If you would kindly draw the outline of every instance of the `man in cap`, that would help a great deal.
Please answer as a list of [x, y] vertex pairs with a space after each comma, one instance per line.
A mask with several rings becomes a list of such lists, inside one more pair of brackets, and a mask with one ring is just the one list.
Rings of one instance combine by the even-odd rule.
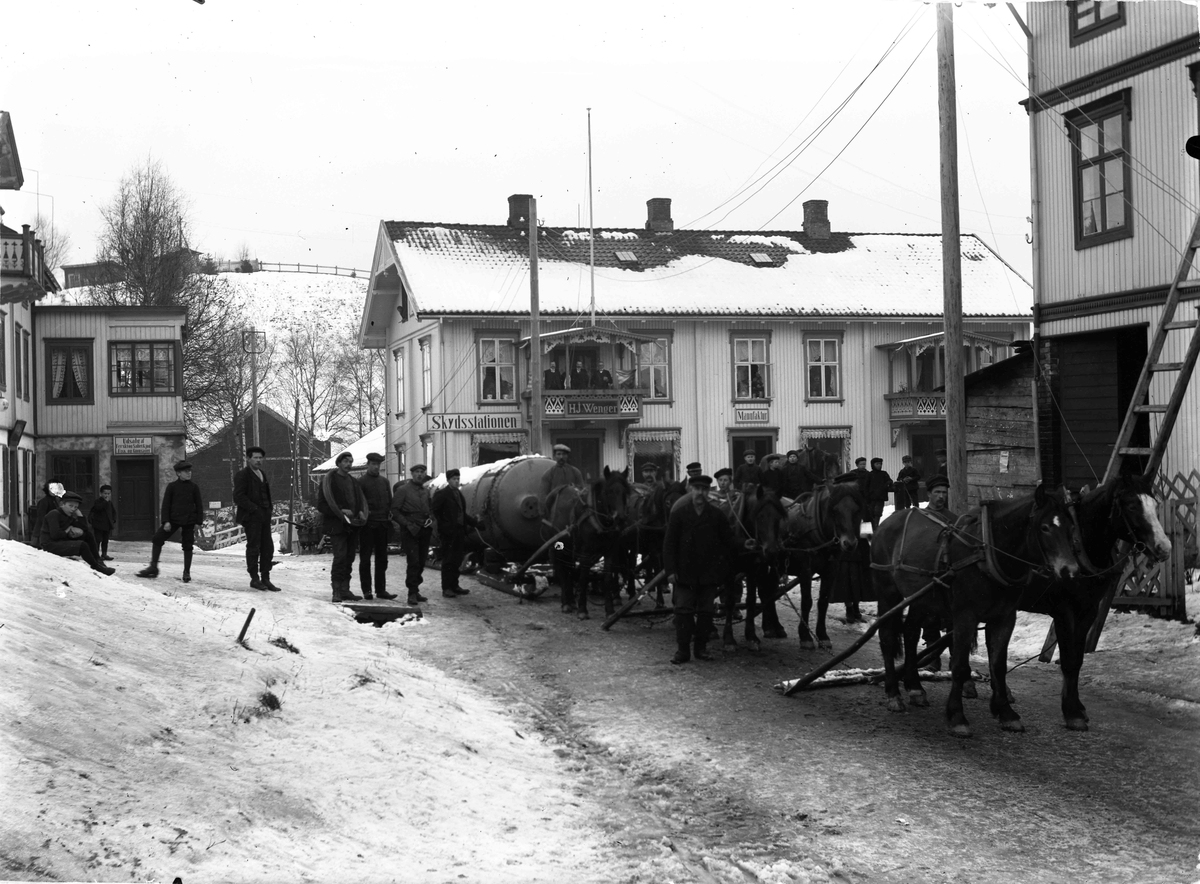
[[145, 578], [156, 578], [159, 573], [158, 563], [164, 543], [180, 530], [183, 553], [183, 569], [182, 578], [185, 583], [191, 580], [190, 570], [193, 554], [195, 526], [203, 521], [203, 503], [200, 489], [191, 479], [193, 466], [184, 460], [175, 464], [176, 480], [168, 484], [164, 492], [161, 508], [160, 526], [152, 538], [152, 552], [150, 564], [136, 575]]
[[902, 467], [897, 476], [895, 487], [895, 505], [897, 510], [906, 509], [919, 504], [919, 485], [922, 474], [914, 467], [911, 455], [903, 455], [902, 460]]
[[760, 476], [760, 484], [765, 491], [772, 491], [777, 498], [782, 495], [785, 480], [785, 476], [782, 470], [785, 460], [783, 455], [776, 453], [768, 454], [763, 460]]
[[671, 661], [675, 665], [688, 662], [693, 654], [700, 660], [711, 659], [705, 647], [712, 629], [717, 591], [733, 574], [733, 566], [738, 550], [728, 519], [710, 501], [708, 495], [712, 482], [708, 476], [701, 475], [688, 478], [693, 492], [684, 498], [687, 504], [672, 511], [668, 520], [663, 549], [664, 568], [673, 585], [674, 621], [677, 649]]
[[888, 495], [893, 489], [893, 482], [890, 476], [883, 468], [883, 459], [876, 457], [871, 460], [871, 469], [867, 476], [866, 496], [870, 520], [874, 531], [878, 529], [883, 510], [887, 502]]
[[426, 465], [418, 463], [410, 468], [410, 480], [398, 487], [391, 500], [390, 509], [392, 518], [398, 523], [406, 562], [407, 604], [416, 605], [429, 600], [419, 592], [433, 530], [433, 520], [430, 497], [426, 484], [429, 479]]
[[324, 475], [321, 480], [317, 507], [324, 517], [323, 530], [330, 538], [333, 554], [331, 569], [332, 602], [356, 601], [361, 598], [350, 591], [354, 559], [359, 543], [359, 531], [368, 523], [369, 505], [362, 488], [350, 472], [354, 462], [354, 455], [349, 451], [344, 451], [335, 458], [335, 470]]
[[558, 443], [553, 446], [552, 450], [554, 465], [547, 471], [543, 475], [540, 482], [540, 495], [544, 510], [551, 494], [555, 489], [568, 485], [572, 485], [582, 490], [584, 486], [584, 480], [581, 471], [569, 462], [570, 449], [566, 444]]
[[87, 522], [79, 513], [82, 498], [78, 493], [67, 491], [42, 520], [39, 546], [42, 550], [63, 557], [78, 556], [94, 570], [106, 576], [116, 573], [114, 568], [104, 565], [96, 553]]
[[944, 448], [939, 448], [935, 450], [936, 463], [934, 470], [935, 474], [943, 476], [948, 476], [949, 470], [947, 459], [947, 450]]
[[733, 483], [736, 488], [744, 493], [754, 489], [746, 489], [747, 484], [758, 485], [761, 480], [761, 468], [757, 463], [757, 456], [752, 449], [747, 449], [743, 455], [743, 463], [737, 467], [734, 474]]
[[732, 511], [735, 507], [741, 495], [733, 488], [733, 471], [727, 467], [715, 472], [714, 476], [718, 489], [708, 495], [719, 505], [725, 504]]
[[448, 598], [469, 594], [469, 590], [459, 586], [459, 572], [465, 553], [465, 545], [468, 529], [479, 529], [483, 524], [467, 512], [465, 499], [460, 489], [461, 476], [460, 469], [452, 468], [445, 473], [446, 484], [432, 496], [431, 511], [437, 523], [441, 561], [442, 596]]
[[[929, 479], [926, 485], [928, 501], [922, 511], [941, 522], [951, 526], [958, 518], [948, 507], [949, 479], [944, 475], [935, 475]], [[935, 643], [941, 635], [939, 624], [932, 620], [923, 626], [922, 637], [926, 648]], [[936, 671], [941, 668], [940, 655], [929, 663], [929, 669]]]
[[263, 468], [265, 450], [257, 445], [246, 448], [246, 465], [234, 475], [233, 498], [236, 505], [235, 520], [243, 527], [246, 537], [246, 563], [251, 588], [266, 591], [280, 591], [269, 579], [274, 553], [273, 530], [273, 504], [269, 480]]
[[[384, 461], [383, 454], [372, 452], [366, 455], [367, 465], [366, 472], [357, 480], [366, 500], [368, 513], [366, 524], [359, 529], [359, 575], [361, 592], [364, 599], [373, 599], [373, 594], [384, 601], [398, 597], [386, 590], [386, 574], [388, 563], [388, 542], [391, 526], [389, 508], [392, 495], [390, 484], [385, 476], [381, 475], [381, 466]], [[372, 561], [374, 565], [374, 591], [372, 587]]]
[[676, 495], [671, 506], [672, 512], [684, 505], [685, 499], [695, 492], [695, 488], [690, 484], [691, 480], [704, 474], [701, 462], [691, 462], [685, 466], [686, 473], [683, 479], [668, 488], [668, 495]]
[[784, 476], [783, 489], [783, 496], [793, 500], [802, 494], [810, 492], [821, 479], [810, 468], [806, 463], [801, 461], [801, 452], [797, 450], [789, 450], [786, 456], [786, 462], [782, 467]]
[[110, 561], [114, 558], [108, 555], [110, 535], [116, 524], [117, 518], [115, 507], [112, 502], [112, 485], [105, 484], [100, 487], [100, 496], [94, 500], [88, 515], [88, 521], [97, 542], [97, 551], [101, 561]]

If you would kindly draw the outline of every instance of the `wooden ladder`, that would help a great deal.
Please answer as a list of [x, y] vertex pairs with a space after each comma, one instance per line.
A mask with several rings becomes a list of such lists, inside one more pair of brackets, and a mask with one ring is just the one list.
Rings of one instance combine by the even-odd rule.
[[[1125, 456], [1140, 456], [1148, 458], [1142, 473], [1151, 481], [1155, 479], [1200, 353], [1200, 319], [1176, 321], [1175, 316], [1181, 294], [1180, 289], [1192, 268], [1195, 255], [1200, 246], [1200, 215], [1198, 215], [1178, 269], [1170, 287], [1156, 331], [1102, 479], [1103, 484], [1120, 474]], [[1191, 339], [1182, 362], [1159, 362], [1170, 332], [1191, 329]], [[1162, 414], [1162, 420], [1148, 447], [1138, 447], [1130, 445], [1138, 421], [1142, 414]], [[1168, 403], [1151, 405], [1147, 400], [1152, 380], [1158, 373], [1177, 372]], [[1103, 599], [1087, 640], [1086, 651], [1094, 651], [1114, 597], [1120, 586], [1120, 580]], [[1050, 663], [1056, 642], [1055, 629], [1051, 623], [1039, 660]]]

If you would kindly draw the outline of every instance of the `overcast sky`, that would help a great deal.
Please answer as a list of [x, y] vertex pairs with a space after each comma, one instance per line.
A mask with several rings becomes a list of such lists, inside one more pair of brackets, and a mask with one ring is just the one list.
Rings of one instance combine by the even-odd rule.
[[[154, 157], [191, 200], [195, 248], [231, 259], [244, 247], [261, 260], [369, 267], [380, 220], [504, 223], [511, 193], [533, 193], [543, 224], [588, 226], [588, 107], [590, 111], [595, 226], [643, 228], [649, 197], [670, 197], [676, 227], [752, 230], [800, 230], [804, 200], [826, 199], [835, 232], [935, 232], [940, 229], [935, 7], [907, 0], [783, 4], [466, 2], [174, 0], [42, 1], [6, 5], [0, 39], [3, 67], [0, 109], [10, 111], [26, 181], [22, 192], [0, 191], [5, 223], [18, 229], [40, 209], [72, 238], [71, 263], [93, 260], [102, 206], [132, 166]], [[962, 229], [979, 235], [1027, 278], [1030, 274], [1028, 129], [1025, 111], [1026, 39], [1006, 6], [967, 2], [955, 9]]]

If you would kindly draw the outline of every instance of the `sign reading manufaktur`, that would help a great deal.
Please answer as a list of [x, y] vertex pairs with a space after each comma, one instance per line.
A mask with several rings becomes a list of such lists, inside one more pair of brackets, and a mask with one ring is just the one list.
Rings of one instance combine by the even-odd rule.
[[431, 413], [426, 416], [428, 432], [447, 431], [520, 430], [523, 426], [521, 415], [517, 413]]

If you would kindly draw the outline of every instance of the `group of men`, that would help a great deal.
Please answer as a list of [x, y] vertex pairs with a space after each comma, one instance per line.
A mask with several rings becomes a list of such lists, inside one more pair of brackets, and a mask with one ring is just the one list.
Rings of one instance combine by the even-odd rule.
[[545, 390], [562, 390], [567, 388], [569, 382], [570, 389], [579, 390], [584, 389], [605, 390], [613, 388], [613, 377], [602, 360], [598, 362], [595, 370], [589, 371], [581, 360], [576, 360], [574, 368], [569, 374], [558, 371], [557, 362], [552, 360], [549, 366], [543, 373], [543, 386]]

